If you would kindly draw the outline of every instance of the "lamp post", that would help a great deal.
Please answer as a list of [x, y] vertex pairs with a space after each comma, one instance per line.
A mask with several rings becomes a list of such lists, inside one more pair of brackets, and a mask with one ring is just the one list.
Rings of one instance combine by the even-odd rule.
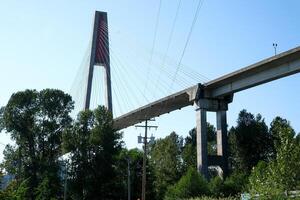
[[277, 43], [273, 43], [274, 51], [276, 57], [277, 54], [277, 45], [278, 47]]

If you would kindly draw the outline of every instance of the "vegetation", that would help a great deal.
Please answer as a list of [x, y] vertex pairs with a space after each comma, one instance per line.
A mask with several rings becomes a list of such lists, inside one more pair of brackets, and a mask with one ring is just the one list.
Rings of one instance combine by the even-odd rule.
[[203, 196], [209, 194], [208, 191], [208, 186], [206, 180], [197, 172], [195, 168], [190, 168], [184, 176], [182, 176], [180, 180], [173, 186], [169, 187], [164, 199], [167, 200], [172, 200], [183, 199], [192, 197], [196, 197]]
[[258, 162], [263, 160], [267, 162], [271, 159], [273, 154], [274, 154], [272, 136], [268, 131], [268, 127], [260, 114], [255, 117], [254, 115], [250, 113], [243, 109], [239, 114], [236, 127], [232, 127], [229, 132], [230, 159], [232, 169], [250, 173], [251, 169], [256, 166]]
[[111, 114], [103, 107], [99, 107], [91, 112], [90, 110], [80, 112], [77, 119], [69, 129], [64, 134], [64, 147], [66, 152], [70, 152], [70, 162], [67, 167], [68, 171], [69, 191], [71, 197], [75, 199], [116, 199], [119, 195], [118, 191], [121, 191], [116, 168], [113, 167], [117, 165], [117, 156], [119, 155], [121, 148], [121, 143], [120, 141], [121, 135], [113, 130]]
[[[39, 92], [35, 90], [27, 90], [13, 94], [6, 106], [0, 109], [0, 130], [7, 131], [16, 145], [7, 145], [4, 151], [4, 160], [0, 166], [1, 172], [14, 174], [16, 178], [6, 189], [0, 192], [0, 198], [5, 200], [32, 199], [127, 199], [128, 175], [128, 164], [130, 169], [130, 182], [132, 200], [141, 198], [141, 188], [143, 151], [138, 149], [124, 149], [121, 133], [114, 130], [112, 116], [104, 107], [100, 106], [94, 110], [86, 110], [79, 113], [74, 121], [70, 116], [73, 106], [73, 102], [70, 96], [58, 90], [47, 89]], [[288, 121], [279, 117], [274, 118], [269, 129], [260, 113], [256, 116], [242, 109], [238, 117], [236, 126], [230, 128], [228, 136], [229, 142], [229, 152], [230, 174], [226, 177], [220, 177], [210, 169], [210, 180], [205, 180], [196, 170], [196, 129], [192, 129], [186, 138], [182, 138], [174, 132], [164, 138], [159, 139], [149, 146], [147, 164], [147, 198], [160, 200], [182, 199], [207, 200], [214, 199], [227, 200], [238, 199], [241, 193], [248, 192], [252, 195], [259, 195], [261, 199], [288, 199], [287, 194], [293, 190], [300, 190], [300, 136], [296, 134]], [[207, 123], [208, 133], [208, 152], [212, 155], [216, 155], [216, 128], [212, 125]], [[62, 159], [62, 154], [69, 159]]]
[[[73, 103], [70, 96], [58, 90], [53, 90], [47, 89], [40, 92], [33, 90], [28, 90], [13, 94], [5, 108], [1, 109], [1, 129], [3, 129], [11, 135], [11, 139], [15, 142], [16, 146], [7, 146], [4, 153], [5, 159], [3, 166], [8, 172], [16, 175], [18, 184], [23, 187], [24, 183], [29, 188], [25, 192], [26, 198], [35, 199], [41, 195], [48, 194], [43, 198], [53, 198], [62, 195], [61, 184], [59, 177], [59, 163], [58, 158], [61, 154], [62, 132], [71, 124], [71, 118], [69, 114], [73, 108]], [[42, 187], [45, 184], [49, 185]], [[43, 191], [44, 188], [48, 191]]]
[[295, 138], [295, 132], [287, 121], [277, 116], [273, 121], [271, 125], [271, 130], [273, 133], [275, 140], [274, 139], [276, 150], [276, 159], [268, 163], [261, 161], [252, 171], [252, 173], [249, 179], [250, 183], [250, 192], [253, 194], [260, 194], [262, 199], [264, 198], [266, 199], [278, 197], [284, 200], [284, 195], [286, 192], [295, 190], [299, 189], [300, 183], [300, 147], [298, 142]]
[[151, 155], [151, 163], [154, 170], [155, 168], [154, 174], [155, 178], [154, 182], [154, 186], [156, 195], [156, 199], [162, 199], [168, 187], [169, 186], [174, 184], [180, 179], [181, 175], [181, 159], [180, 155], [182, 147], [182, 139], [174, 132], [170, 134], [170, 135], [163, 139], [158, 139], [155, 144], [151, 147], [150, 157]]

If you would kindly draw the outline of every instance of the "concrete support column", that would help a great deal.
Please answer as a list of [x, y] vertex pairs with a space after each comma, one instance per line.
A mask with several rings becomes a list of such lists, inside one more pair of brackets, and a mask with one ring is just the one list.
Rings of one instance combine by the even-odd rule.
[[216, 119], [217, 125], [217, 154], [218, 156], [222, 156], [222, 165], [223, 175], [229, 174], [228, 173], [228, 155], [227, 150], [228, 146], [227, 141], [227, 122], [226, 111], [221, 110], [223, 111], [218, 111], [216, 112], [217, 116], [217, 121]]
[[197, 167], [198, 171], [202, 173], [207, 180], [208, 178], [208, 163], [207, 144], [207, 121], [206, 110], [202, 108], [197, 108], [196, 113], [196, 131], [197, 151]]

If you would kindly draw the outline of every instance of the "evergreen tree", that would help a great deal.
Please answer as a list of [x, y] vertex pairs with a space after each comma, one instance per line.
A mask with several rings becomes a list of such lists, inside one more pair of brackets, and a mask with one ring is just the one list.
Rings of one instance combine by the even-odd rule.
[[151, 160], [151, 165], [153, 166], [155, 179], [154, 182], [154, 187], [156, 195], [156, 199], [162, 199], [168, 187], [169, 186], [177, 182], [180, 178], [182, 174], [181, 154], [182, 144], [182, 139], [173, 131], [171, 134], [163, 139], [158, 139], [155, 143], [151, 148], [150, 154]]
[[99, 106], [98, 108], [92, 111], [88, 110], [80, 112], [72, 127], [64, 133], [64, 150], [70, 152], [70, 158], [71, 162], [68, 168], [69, 173], [68, 178], [69, 186], [69, 195], [74, 199], [87, 199], [91, 200], [95, 199], [120, 199], [119, 191], [124, 191], [121, 184], [119, 183], [117, 171], [117, 159], [120, 152], [122, 143], [120, 141], [122, 135], [113, 129], [113, 121], [111, 113], [103, 106]]
[[[185, 172], [191, 167], [197, 168], [197, 159], [196, 140], [196, 128], [193, 128], [193, 129], [189, 131], [189, 135], [185, 138], [185, 142], [182, 153], [183, 165], [183, 171]], [[208, 123], [207, 124], [207, 134], [208, 150], [208, 154], [211, 155], [216, 155], [217, 151], [216, 140], [216, 129], [212, 124]]]
[[267, 125], [261, 115], [259, 113], [256, 117], [250, 113], [243, 109], [239, 114], [236, 127], [232, 127], [229, 132], [230, 161], [232, 168], [245, 172], [249, 172], [261, 160], [265, 161], [269, 161], [273, 154], [273, 143], [271, 134], [269, 134]]

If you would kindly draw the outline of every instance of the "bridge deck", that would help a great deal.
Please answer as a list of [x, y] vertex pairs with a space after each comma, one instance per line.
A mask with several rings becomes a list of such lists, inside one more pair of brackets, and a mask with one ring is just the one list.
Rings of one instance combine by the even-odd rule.
[[132, 111], [126, 114], [121, 116], [114, 119], [114, 125], [117, 130], [122, 129], [128, 127], [146, 120], [146, 119], [150, 119], [175, 110], [191, 105], [193, 105], [198, 87], [197, 85], [192, 87], [191, 87], [171, 95], [139, 108]]
[[237, 92], [268, 82], [287, 76], [300, 72], [300, 47], [298, 47], [266, 59], [254, 64], [244, 68], [238, 70], [208, 82], [204, 84], [206, 91], [206, 96], [213, 98], [219, 97]]
[[[295, 48], [259, 62], [226, 75], [206, 83], [203, 85], [204, 93], [204, 97], [209, 98], [221, 98], [224, 96], [256, 86], [274, 80], [300, 72], [300, 47]], [[161, 115], [193, 104], [196, 99], [196, 94], [198, 90], [198, 85], [186, 89], [158, 100], [114, 119], [114, 125], [116, 129], [123, 129], [151, 118], [156, 117]]]

